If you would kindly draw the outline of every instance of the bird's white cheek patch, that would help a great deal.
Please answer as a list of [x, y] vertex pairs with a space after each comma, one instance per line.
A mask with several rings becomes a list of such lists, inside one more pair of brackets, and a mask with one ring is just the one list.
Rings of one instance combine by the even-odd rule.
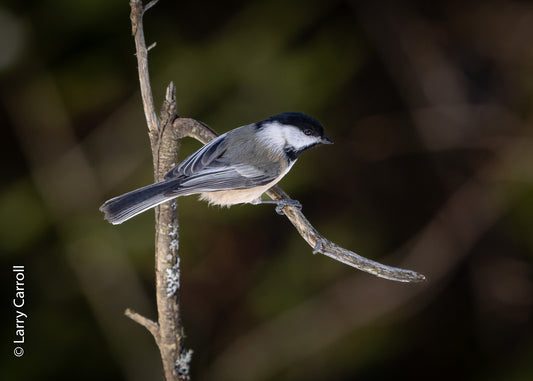
[[288, 145], [293, 147], [297, 150], [300, 150], [310, 146], [316, 144], [320, 139], [315, 136], [309, 136], [304, 134], [300, 129], [296, 127], [283, 125], [277, 122], [273, 122], [264, 126], [259, 132], [263, 141], [273, 150], [279, 151]]
[[293, 147], [297, 150], [300, 150], [313, 145], [317, 143], [320, 140], [315, 136], [310, 136], [306, 135], [299, 129], [295, 127], [292, 127], [286, 130], [286, 141]]
[[272, 122], [263, 126], [261, 130], [258, 131], [258, 134], [261, 141], [271, 149], [275, 151], [281, 151], [285, 145], [285, 137], [282, 125], [276, 122]]

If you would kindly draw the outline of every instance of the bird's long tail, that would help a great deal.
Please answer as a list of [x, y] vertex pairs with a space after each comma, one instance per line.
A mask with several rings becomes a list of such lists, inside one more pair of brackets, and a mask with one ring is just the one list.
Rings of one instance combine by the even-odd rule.
[[141, 188], [111, 199], [107, 201], [100, 207], [100, 211], [105, 212], [105, 218], [114, 225], [119, 224], [147, 210], [176, 197], [178, 194], [177, 190], [179, 186], [180, 180], [171, 180], [157, 183]]

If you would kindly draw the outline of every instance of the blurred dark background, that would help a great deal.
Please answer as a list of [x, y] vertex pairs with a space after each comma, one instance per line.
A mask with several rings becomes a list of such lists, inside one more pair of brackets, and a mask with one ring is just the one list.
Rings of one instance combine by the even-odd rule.
[[[193, 349], [193, 380], [533, 380], [532, 279], [533, 243], [533, 143], [532, 139], [533, 85], [533, 3], [525, 1], [268, 1], [162, 1], [145, 16], [146, 43], [158, 42], [149, 59], [155, 101], [158, 108], [169, 80], [176, 83], [179, 115], [199, 119], [221, 132], [288, 110], [307, 112], [321, 121], [335, 144], [307, 152], [280, 185], [304, 206], [304, 213], [327, 238], [364, 256], [426, 274], [430, 281], [412, 286], [379, 279], [312, 252], [287, 220], [266, 206], [237, 206], [230, 209], [209, 208], [192, 197], [179, 199], [182, 270], [180, 293], [187, 347]], [[155, 319], [152, 211], [116, 227], [106, 223], [97, 209], [103, 200], [152, 182], [151, 158], [140, 97], [127, 1], [5, 0], [0, 5], [0, 123], [2, 127], [2, 185], [0, 189], [0, 245], [2, 305], [0, 371], [2, 380], [161, 380], [162, 372], [157, 350], [148, 332], [122, 315], [127, 306]], [[25, 355], [15, 358], [14, 265], [25, 265]], [[181, 158], [201, 146], [197, 141], [184, 141], [180, 152]]]

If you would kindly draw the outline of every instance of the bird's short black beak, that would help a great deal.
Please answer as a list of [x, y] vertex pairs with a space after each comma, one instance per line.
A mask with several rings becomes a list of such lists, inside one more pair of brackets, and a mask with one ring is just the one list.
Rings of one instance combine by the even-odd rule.
[[330, 139], [326, 137], [322, 137], [321, 142], [323, 144], [333, 144], [333, 143]]

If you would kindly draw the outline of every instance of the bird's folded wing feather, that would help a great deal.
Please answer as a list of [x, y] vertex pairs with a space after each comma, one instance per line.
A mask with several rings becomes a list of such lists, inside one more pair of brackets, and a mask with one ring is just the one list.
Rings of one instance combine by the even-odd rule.
[[225, 141], [225, 134], [216, 138], [188, 157], [165, 175], [165, 179], [171, 179], [183, 176], [191, 176], [201, 172], [211, 165], [225, 153], [227, 148]]
[[176, 193], [182, 194], [187, 193], [187, 188], [196, 193], [211, 192], [216, 191], [240, 189], [250, 188], [267, 184], [276, 178], [268, 175], [258, 169], [250, 165], [238, 164], [229, 167], [227, 166], [206, 168], [198, 173], [186, 178], [180, 183]]
[[210, 142], [180, 163], [180, 164], [167, 173], [165, 177], [166, 180], [183, 178], [178, 187], [173, 190], [168, 192], [169, 195], [174, 194], [187, 194], [187, 189], [193, 193], [197, 193], [237, 189], [244, 189], [267, 184], [276, 178], [276, 174], [268, 174], [253, 165], [239, 163], [235, 164], [228, 162], [224, 157], [227, 147], [225, 138], [226, 134], [218, 137]]

